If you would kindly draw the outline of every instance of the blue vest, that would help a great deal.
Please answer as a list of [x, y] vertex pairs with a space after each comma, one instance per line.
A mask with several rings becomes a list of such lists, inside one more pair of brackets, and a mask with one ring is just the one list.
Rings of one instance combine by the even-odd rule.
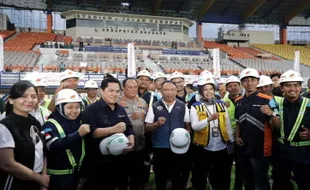
[[170, 147], [169, 142], [170, 135], [173, 130], [177, 128], [184, 128], [184, 118], [186, 109], [185, 108], [185, 104], [179, 100], [176, 100], [175, 104], [171, 112], [169, 113], [165, 105], [162, 100], [156, 102], [152, 105], [153, 107], [153, 111], [155, 116], [154, 118], [154, 122], [156, 122], [160, 116], [166, 118], [165, 124], [157, 128], [152, 134], [152, 147], [155, 148], [168, 148]]

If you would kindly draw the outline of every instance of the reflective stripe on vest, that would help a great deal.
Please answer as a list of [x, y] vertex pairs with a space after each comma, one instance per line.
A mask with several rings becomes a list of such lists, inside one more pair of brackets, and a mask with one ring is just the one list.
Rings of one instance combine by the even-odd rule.
[[41, 106], [39, 107], [42, 118], [44, 123], [46, 122], [48, 117], [49, 117], [50, 113], [50, 111], [45, 107]]
[[[87, 102], [87, 106], [93, 103], [95, 102], [92, 102], [91, 101], [88, 97], [85, 97], [85, 101]], [[98, 97], [96, 97], [95, 103], [97, 101], [101, 99]]]
[[[69, 148], [66, 150], [67, 156], [72, 167], [72, 169], [59, 170], [53, 169], [47, 169], [47, 173], [51, 175], [62, 175], [73, 174], [75, 169], [77, 168], [78, 172], [79, 171], [83, 161], [85, 154], [85, 143], [83, 138], [82, 140], [82, 152], [81, 157], [78, 164], [76, 162], [72, 153]], [[48, 119], [47, 122], [50, 122], [54, 124], [60, 136], [60, 138], [62, 138], [66, 137], [65, 133], [63, 129], [59, 123], [56, 120], [52, 119]]]
[[[226, 124], [226, 115], [225, 109], [223, 104], [217, 103], [214, 105], [216, 106], [216, 110], [219, 115], [218, 121], [219, 123], [219, 127], [221, 136], [224, 142], [228, 142], [230, 139], [227, 131]], [[208, 126], [199, 131], [194, 131], [193, 140], [193, 144], [200, 146], [207, 146], [209, 142], [209, 138], [210, 124]], [[199, 121], [203, 120], [208, 118], [207, 113], [207, 109], [205, 105], [204, 104], [200, 104], [195, 106], [194, 106], [197, 111], [197, 113]]]
[[[298, 116], [292, 129], [287, 139], [287, 141], [289, 141], [291, 146], [306, 146], [310, 145], [310, 141], [292, 142], [301, 124], [305, 111], [309, 101], [309, 99], [305, 98], [303, 98], [303, 99], [300, 110], [299, 111]], [[279, 101], [279, 113], [281, 122], [281, 126], [280, 131], [281, 139], [278, 139], [278, 142], [283, 143], [284, 143], [285, 139], [284, 125], [283, 115], [284, 117], [283, 111], [284, 113], [283, 106], [284, 98], [280, 99], [278, 99]]]
[[235, 112], [235, 108], [236, 110], [234, 102], [230, 100], [228, 96], [226, 97], [224, 97], [223, 101], [228, 102], [229, 102], [230, 105], [229, 106], [227, 109], [231, 123], [232, 129], [235, 129], [236, 127]]
[[154, 100], [154, 92], [151, 92], [151, 94], [150, 101], [148, 107], [149, 105], [149, 109], [152, 105]]

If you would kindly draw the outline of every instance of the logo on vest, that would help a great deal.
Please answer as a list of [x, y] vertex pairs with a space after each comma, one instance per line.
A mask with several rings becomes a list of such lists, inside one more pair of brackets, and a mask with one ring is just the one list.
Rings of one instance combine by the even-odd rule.
[[157, 108], [156, 109], [160, 111], [164, 109], [163, 108], [162, 106], [157, 106]]

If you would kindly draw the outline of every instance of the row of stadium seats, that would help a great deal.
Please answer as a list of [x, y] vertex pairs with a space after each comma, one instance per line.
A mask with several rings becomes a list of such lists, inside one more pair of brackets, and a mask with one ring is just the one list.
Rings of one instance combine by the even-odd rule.
[[[226, 76], [235, 75], [239, 75], [240, 73], [243, 69], [244, 68], [237, 64], [236, 64], [231, 61], [227, 59], [223, 59], [222, 61], [221, 59], [220, 69], [221, 67], [221, 75], [228, 75]], [[203, 70], [207, 70], [212, 71], [213, 69], [213, 64], [210, 60], [208, 63], [199, 63], [198, 66]]]
[[210, 49], [214, 48], [218, 48], [223, 51], [227, 53], [231, 58], [248, 58], [246, 59], [255, 58], [235, 48], [229, 46], [225, 44], [220, 44], [213, 41], [205, 41], [204, 43], [204, 47]]
[[39, 54], [34, 52], [25, 53], [23, 52], [9, 52], [5, 51], [4, 54], [4, 69], [7, 73], [9, 71], [18, 72], [27, 71], [31, 71], [34, 66], [35, 66], [36, 62], [39, 57]]
[[300, 52], [300, 62], [306, 65], [310, 66], [310, 49], [303, 46], [294, 46], [286, 44], [253, 44], [252, 46], [263, 50], [279, 56], [285, 59], [290, 60], [294, 60], [295, 50], [299, 50]]
[[236, 58], [232, 58], [233, 61], [237, 62], [243, 66], [244, 67], [254, 68], [254, 69], [258, 70], [260, 74], [269, 75], [275, 73], [280, 73], [284, 72], [284, 70], [266, 62], [264, 60], [258, 59], [250, 59]]
[[[255, 57], [262, 57], [263, 52], [253, 48], [249, 47], [238, 47], [237, 49], [241, 51], [246, 52], [246, 53], [251, 55]], [[274, 56], [270, 55], [270, 57], [266, 57], [265, 59], [278, 60], [282, 60]]]
[[0, 31], [0, 36], [2, 36], [3, 40], [5, 40], [16, 33], [16, 31], [6, 30], [2, 31]]
[[27, 52], [31, 50], [36, 45], [43, 43], [47, 41], [54, 41], [56, 37], [56, 34], [49, 33], [29, 32], [21, 32], [7, 42], [5, 43], [4, 48], [7, 51], [12, 51]]

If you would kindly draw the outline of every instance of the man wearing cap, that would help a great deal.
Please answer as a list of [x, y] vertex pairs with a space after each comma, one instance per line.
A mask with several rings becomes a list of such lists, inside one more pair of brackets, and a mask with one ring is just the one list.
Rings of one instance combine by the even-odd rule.
[[[153, 95], [155, 94], [154, 93], [149, 91], [149, 87], [152, 80], [151, 74], [146, 70], [141, 70], [137, 75], [137, 79], [139, 83], [138, 92], [138, 96], [145, 100], [146, 104], [147, 102], [148, 107], [151, 107], [154, 102], [158, 101], [157, 97]], [[144, 175], [143, 183], [148, 183], [150, 174], [150, 169], [151, 163], [150, 159], [152, 158], [150, 156], [152, 147], [151, 138], [150, 134], [147, 131], [145, 134], [146, 141], [145, 150], [145, 165], [144, 172], [143, 177]]]
[[129, 141], [128, 146], [123, 153], [128, 153], [133, 150], [135, 142], [133, 132], [132, 125], [124, 108], [116, 102], [119, 98], [121, 85], [119, 81], [113, 77], [109, 76], [102, 81], [100, 90], [101, 98], [100, 100], [86, 107], [82, 114], [83, 124], [89, 124], [91, 130], [89, 139], [87, 143], [87, 147], [89, 151], [86, 155], [85, 160], [85, 166], [88, 175], [88, 179], [85, 188], [88, 190], [101, 189], [110, 190], [114, 190], [117, 188], [120, 190], [127, 190], [128, 180], [128, 165], [130, 164], [126, 156], [102, 155], [99, 148], [99, 144], [104, 138], [117, 133], [124, 133], [127, 137]]
[[269, 166], [268, 159], [271, 155], [272, 135], [272, 130], [269, 124], [271, 116], [266, 110], [270, 109], [269, 102], [272, 97], [262, 94], [257, 92], [257, 87], [259, 80], [259, 75], [256, 69], [248, 68], [242, 71], [240, 75], [241, 83], [245, 90], [245, 95], [236, 99], [236, 108], [235, 112], [236, 126], [236, 143], [240, 148], [240, 157], [244, 180], [245, 185], [245, 189], [255, 189], [269, 190], [270, 188], [268, 177], [268, 170]]
[[75, 72], [70, 70], [65, 70], [65, 71], [61, 73], [60, 78], [60, 86], [56, 89], [54, 94], [48, 107], [48, 108], [52, 113], [55, 109], [55, 102], [54, 98], [55, 96], [60, 90], [65, 89], [71, 89], [75, 90], [77, 88], [78, 84], [79, 77], [78, 73]]
[[173, 190], [180, 190], [184, 189], [187, 182], [187, 177], [185, 180], [183, 176], [183, 170], [187, 171], [186, 158], [187, 158], [186, 154], [176, 154], [170, 151], [170, 147], [169, 138], [172, 131], [176, 128], [185, 128], [189, 131], [190, 125], [189, 112], [187, 106], [181, 101], [176, 99], [177, 89], [174, 83], [169, 81], [165, 81], [162, 85], [161, 91], [163, 98], [155, 103], [150, 107], [145, 120], [146, 124], [146, 130], [152, 133], [152, 143], [153, 151], [154, 167], [156, 186], [156, 190], [165, 190], [166, 188], [167, 181], [171, 175], [172, 187]]
[[162, 96], [160, 90], [161, 92], [161, 87], [162, 83], [166, 81], [168, 79], [165, 76], [165, 74], [161, 72], [157, 72], [154, 77], [154, 80], [153, 78], [156, 87], [155, 94], [154, 94], [157, 98], [158, 100], [161, 99]]
[[280, 120], [279, 124], [274, 126], [277, 128], [277, 140], [274, 144], [273, 150], [274, 164], [274, 177], [273, 190], [292, 190], [294, 189], [290, 181], [291, 179], [291, 173], [293, 173], [299, 190], [309, 190], [310, 168], [310, 103], [309, 99], [301, 96], [300, 93], [301, 92], [303, 79], [299, 73], [292, 70], [283, 73], [280, 78], [280, 85], [282, 89], [284, 97], [277, 99], [276, 106], [271, 113], [276, 119]]
[[273, 83], [270, 77], [269, 77], [265, 75], [261, 75], [259, 81], [259, 83], [257, 87], [257, 91], [260, 93], [265, 94], [272, 97], [274, 95], [272, 94], [273, 88]]
[[123, 96], [121, 96], [118, 102], [120, 105], [124, 107], [133, 126], [133, 130], [135, 138], [135, 146], [133, 151], [128, 154], [130, 164], [129, 175], [129, 185], [130, 189], [135, 190], [139, 189], [143, 176], [144, 162], [145, 140], [144, 134], [145, 130], [144, 129], [145, 127], [144, 122], [148, 107], [145, 101], [141, 98], [137, 96], [138, 92], [138, 81], [132, 78], [128, 78], [123, 81]]
[[[236, 123], [235, 116], [235, 111], [236, 107], [235, 100], [241, 96], [240, 92], [241, 90], [241, 83], [239, 78], [235, 76], [231, 76], [227, 78], [226, 83], [226, 89], [229, 94], [222, 99], [225, 103], [228, 112], [232, 130], [233, 137], [235, 138]], [[233, 155], [235, 162], [235, 180], [234, 189], [237, 190], [242, 190], [243, 182], [242, 178], [242, 174], [240, 164], [240, 160], [239, 151], [238, 147], [235, 147], [233, 154]], [[232, 166], [232, 161], [231, 164]]]
[[93, 80], [90, 80], [85, 83], [84, 88], [86, 90], [87, 96], [82, 99], [84, 103], [85, 106], [87, 106], [99, 100], [101, 98], [97, 97], [98, 86], [97, 82]]

